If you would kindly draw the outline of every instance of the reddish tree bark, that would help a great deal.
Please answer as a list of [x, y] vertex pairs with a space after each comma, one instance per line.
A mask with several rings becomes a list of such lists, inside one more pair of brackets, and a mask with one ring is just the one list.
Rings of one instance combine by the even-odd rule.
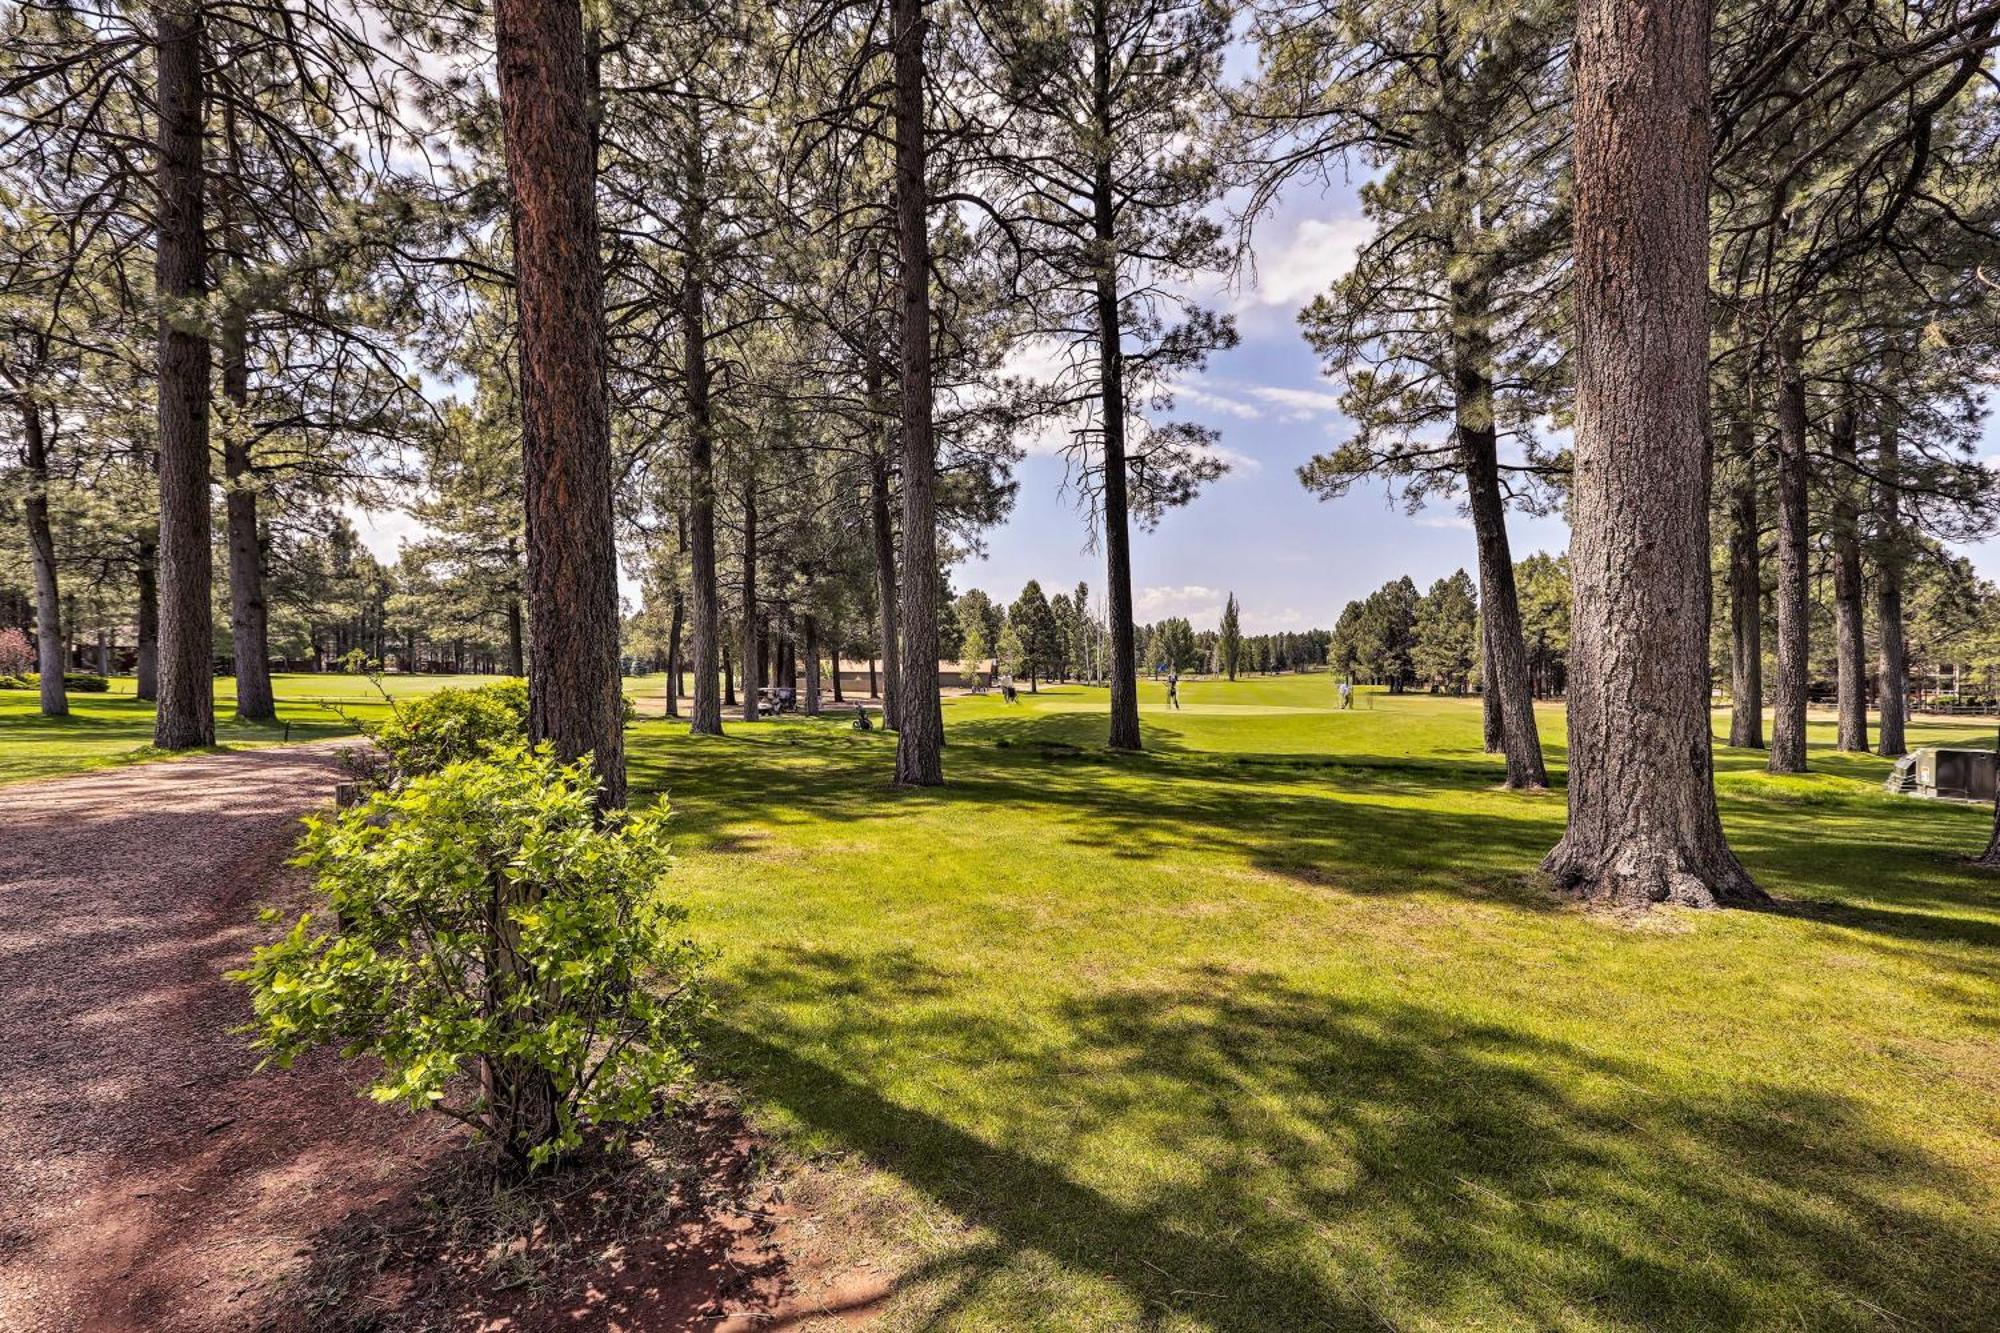
[[17, 400], [22, 419], [25, 463], [30, 487], [23, 506], [34, 574], [40, 710], [44, 716], [66, 716], [69, 711], [66, 694], [59, 583], [48, 496], [50, 477], [45, 430], [40, 404], [24, 394]]
[[1570, 764], [1568, 830], [1543, 867], [1570, 892], [1610, 902], [1707, 905], [1762, 896], [1725, 843], [1713, 793], [1708, 706], [1708, 319], [1709, 7], [1706, 0], [1583, 0], [1578, 12], [1575, 55], [1575, 297], [1577, 344], [1572, 560], [1575, 600], [1568, 718]]
[[1802, 370], [1802, 339], [1796, 324], [1788, 324], [1778, 335], [1777, 472], [1777, 542], [1779, 565], [1776, 599], [1777, 637], [1771, 742], [1767, 766], [1772, 773], [1806, 772], [1806, 716], [1809, 673], [1808, 540], [1809, 536], [1806, 390]]
[[1729, 539], [1729, 576], [1731, 631], [1732, 711], [1730, 745], [1745, 748], [1763, 748], [1762, 619], [1761, 542], [1753, 429], [1746, 419], [1733, 426], [1733, 447], [1738, 473], [1731, 495], [1731, 527]]
[[568, 760], [591, 755], [606, 809], [624, 804], [625, 788], [610, 444], [589, 75], [581, 11], [575, 0], [499, 0], [495, 8], [496, 55], [513, 229], [519, 327], [530, 654], [530, 734]]
[[1844, 399], [1831, 431], [1830, 450], [1835, 461], [1833, 514], [1830, 533], [1835, 554], [1835, 618], [1838, 751], [1867, 752], [1867, 659], [1859, 507], [1857, 500], [1856, 438], [1857, 422], [1850, 392]]
[[934, 488], [936, 465], [933, 407], [924, 87], [926, 23], [922, 0], [891, 0], [894, 75], [895, 203], [901, 309], [900, 420], [901, 424], [903, 572], [901, 592], [901, 658], [898, 678], [896, 784], [929, 787], [943, 783], [936, 607], [937, 543]]
[[155, 745], [170, 751], [214, 744], [212, 571], [209, 435], [210, 355], [194, 304], [204, 295], [206, 256], [202, 184], [204, 84], [202, 19], [197, 4], [155, 8], [159, 187], [154, 287], [162, 306], [158, 335], [158, 472], [160, 491], [159, 574], [161, 619]]

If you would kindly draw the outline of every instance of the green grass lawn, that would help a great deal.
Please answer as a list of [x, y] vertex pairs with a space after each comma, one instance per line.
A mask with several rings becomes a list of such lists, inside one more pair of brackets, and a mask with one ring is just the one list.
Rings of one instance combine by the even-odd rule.
[[[2000, 1328], [2000, 884], [1955, 860], [1983, 842], [1987, 812], [1881, 795], [1882, 760], [1832, 755], [1830, 726], [1814, 726], [1816, 776], [1768, 779], [1756, 754], [1721, 751], [1719, 787], [1732, 839], [1779, 909], [1622, 920], [1557, 904], [1526, 877], [1562, 826], [1562, 797], [1506, 794], [1470, 701], [1379, 697], [1337, 714], [1324, 676], [1185, 686], [1181, 714], [1146, 689], [1146, 757], [1101, 753], [1102, 692], [1053, 688], [1011, 710], [993, 698], [949, 702], [948, 788], [913, 794], [886, 785], [892, 738], [802, 720], [698, 742], [661, 723], [641, 723], [633, 748], [635, 789], [672, 791], [681, 830], [677, 884], [718, 956], [722, 1006], [709, 1057], [789, 1147], [826, 1161], [858, 1201], [828, 1228], [870, 1231], [899, 1280], [883, 1325], [891, 1329], [1793, 1329]], [[1560, 764], [1561, 712], [1550, 709], [1543, 732]], [[1921, 739], [1984, 736], [1970, 728], [1922, 727]]]
[[[0, 689], [0, 784], [161, 756], [150, 750], [155, 706], [136, 697], [133, 677], [112, 677], [110, 693], [69, 693], [70, 716], [52, 719], [41, 717], [36, 691]], [[357, 729], [351, 717], [374, 724], [388, 715], [388, 705], [370, 679], [346, 674], [275, 674], [277, 724], [245, 724], [234, 721], [234, 680], [218, 678], [215, 689], [218, 744], [225, 747], [350, 735]], [[489, 676], [384, 677], [383, 686], [398, 697], [451, 685], [479, 685], [496, 679]]]
[[[2000, 881], [1959, 861], [1983, 843], [1989, 811], [1882, 795], [1885, 760], [1831, 753], [1831, 722], [1815, 716], [1812, 776], [1769, 778], [1761, 754], [1718, 749], [1718, 785], [1729, 835], [1776, 909], [1618, 918], [1556, 903], [1528, 873], [1562, 828], [1562, 794], [1510, 795], [1480, 745], [1477, 701], [1370, 695], [1340, 714], [1324, 675], [1184, 685], [1181, 713], [1144, 688], [1145, 756], [1103, 753], [1103, 691], [1052, 687], [1010, 709], [995, 697], [948, 701], [948, 788], [904, 793], [888, 786], [893, 736], [852, 732], [844, 718], [766, 722], [709, 740], [649, 719], [629, 735], [635, 793], [671, 792], [680, 858], [672, 883], [710, 945], [721, 1003], [706, 1057], [769, 1132], [816, 1167], [808, 1214], [826, 1243], [898, 1275], [881, 1324], [891, 1330], [1692, 1329], [1992, 1329], [2000, 1321]], [[81, 699], [60, 754], [36, 733], [32, 695], [0, 695], [0, 777], [111, 758], [147, 737], [145, 714], [129, 699]], [[1988, 739], [1986, 724], [1915, 727], [1912, 742]], [[288, 700], [358, 683], [314, 676], [280, 681]], [[1549, 708], [1542, 733], [1560, 775], [1562, 713]], [[658, 678], [629, 687], [657, 705]]]

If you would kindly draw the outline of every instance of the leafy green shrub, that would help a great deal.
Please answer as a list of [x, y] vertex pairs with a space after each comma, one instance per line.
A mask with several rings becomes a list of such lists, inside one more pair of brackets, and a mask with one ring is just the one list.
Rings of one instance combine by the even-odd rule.
[[38, 682], [27, 675], [17, 674], [0, 674], [0, 689], [17, 689], [24, 690], [37, 688]]
[[322, 930], [310, 913], [231, 977], [250, 986], [255, 1013], [253, 1045], [281, 1068], [315, 1046], [379, 1058], [384, 1068], [369, 1092], [379, 1101], [437, 1110], [481, 1131], [513, 1167], [538, 1168], [579, 1146], [586, 1128], [627, 1126], [659, 1112], [688, 1077], [693, 1027], [703, 1008], [696, 948], [676, 935], [686, 912], [656, 894], [669, 865], [662, 809], [597, 819], [596, 781], [585, 764], [562, 766], [545, 747], [513, 746], [386, 791], [331, 820], [312, 819], [297, 863], [310, 868], [339, 928]]
[[375, 733], [374, 739], [390, 756], [398, 772], [406, 778], [438, 773], [452, 764], [481, 757], [497, 746], [521, 745], [527, 738], [528, 694], [526, 681], [511, 679], [472, 689], [446, 688], [407, 702], [396, 702], [391, 720]]

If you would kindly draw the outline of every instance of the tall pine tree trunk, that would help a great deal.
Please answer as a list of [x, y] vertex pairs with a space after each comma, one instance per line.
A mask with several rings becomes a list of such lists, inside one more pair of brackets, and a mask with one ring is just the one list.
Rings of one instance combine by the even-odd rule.
[[236, 678], [236, 716], [243, 721], [271, 721], [276, 714], [268, 651], [268, 616], [264, 588], [264, 570], [248, 433], [248, 363], [244, 317], [241, 311], [231, 311], [222, 321], [219, 345], [224, 397], [231, 407], [223, 447], [226, 487], [226, 527], [231, 605], [231, 629]]
[[1126, 441], [1127, 416], [1116, 256], [1116, 221], [1110, 162], [1112, 56], [1102, 8], [1093, 13], [1093, 117], [1097, 134], [1097, 158], [1093, 182], [1093, 230], [1101, 253], [1095, 284], [1095, 315], [1098, 355], [1102, 461], [1102, 515], [1107, 566], [1107, 596], [1110, 642], [1110, 713], [1108, 745], [1114, 750], [1140, 750], [1142, 743], [1138, 706], [1138, 680], [1129, 543], [1129, 510]]
[[1877, 541], [1875, 562], [1879, 657], [1880, 716], [1877, 751], [1886, 758], [1905, 754], [1908, 683], [1903, 606], [1903, 583], [1907, 551], [1900, 509], [1900, 451], [1898, 410], [1895, 395], [1903, 390], [1900, 381], [1901, 353], [1892, 347], [1884, 356], [1884, 387], [1877, 425], [1876, 468]]
[[1730, 745], [1742, 748], [1763, 748], [1762, 617], [1761, 532], [1759, 514], [1753, 426], [1746, 418], [1732, 426], [1733, 460], [1736, 475], [1731, 494], [1729, 549], [1729, 581], [1731, 628], [1731, 683], [1732, 705]]
[[[715, 484], [709, 362], [706, 356], [706, 311], [703, 258], [691, 247], [683, 266], [681, 317], [684, 365], [683, 390], [688, 429], [689, 495], [687, 518], [690, 571], [691, 660], [690, 733], [722, 735], [722, 701], [718, 680], [722, 654], [721, 604], [715, 542]], [[702, 235], [706, 228], [698, 133], [688, 133], [685, 159], [690, 235]], [[699, 103], [688, 98], [689, 115], [699, 114]]]
[[1856, 441], [1857, 425], [1851, 390], [1845, 395], [1831, 431], [1830, 449], [1835, 461], [1834, 494], [1831, 535], [1835, 559], [1835, 614], [1837, 709], [1837, 749], [1846, 752], [1867, 752], [1867, 660], [1859, 508], [1855, 495], [1858, 480]]
[[576, 0], [498, 0], [494, 11], [498, 83], [511, 203], [519, 326], [530, 657], [531, 738], [549, 741], [565, 761], [591, 755], [605, 809], [624, 805], [625, 774], [610, 446], [590, 84], [581, 11]]
[[66, 716], [69, 711], [66, 697], [60, 590], [48, 495], [50, 473], [41, 405], [24, 393], [17, 399], [22, 421], [25, 459], [29, 488], [23, 507], [34, 575], [40, 711], [45, 716]]
[[1607, 902], [1706, 905], [1761, 896], [1724, 840], [1713, 792], [1708, 701], [1708, 313], [1708, 0], [1582, 0], [1575, 29], [1575, 314], [1577, 330], [1572, 557], [1574, 622], [1568, 716], [1570, 766], [1568, 827], [1543, 866], [1568, 891]]
[[1459, 276], [1451, 284], [1455, 422], [1478, 554], [1487, 694], [1496, 697], [1506, 761], [1506, 786], [1537, 791], [1547, 786], [1547, 780], [1535, 717], [1497, 461], [1497, 431], [1491, 375], [1490, 295], [1483, 282]]
[[757, 534], [757, 509], [754, 477], [746, 466], [743, 494], [743, 523], [741, 565], [742, 580], [740, 599], [742, 672], [742, 717], [745, 722], [756, 722], [759, 717], [759, 687], [765, 684], [766, 663], [761, 624], [758, 612], [756, 584]]
[[891, 0], [894, 71], [895, 204], [899, 260], [901, 372], [898, 385], [901, 424], [903, 557], [900, 614], [901, 654], [897, 682], [898, 738], [894, 781], [902, 786], [931, 786], [943, 783], [936, 610], [937, 542], [934, 487], [936, 464], [933, 403], [924, 86], [926, 21], [921, 0]]
[[159, 184], [154, 286], [162, 307], [158, 338], [158, 472], [160, 488], [159, 552], [161, 619], [155, 746], [170, 751], [214, 744], [212, 571], [209, 436], [210, 355], [194, 306], [206, 290], [202, 169], [204, 114], [203, 29], [198, 0], [155, 8]]
[[138, 543], [135, 562], [136, 594], [136, 695], [141, 700], [156, 701], [158, 693], [158, 653], [159, 609], [157, 579], [157, 542], [153, 536], [145, 536]]
[[1767, 768], [1774, 773], [1797, 773], [1806, 771], [1806, 719], [1809, 682], [1808, 515], [1807, 405], [1802, 366], [1802, 339], [1797, 324], [1789, 321], [1778, 337], [1777, 472], [1777, 541], [1778, 553], [1776, 678], [1773, 687], [1773, 725]]
[[820, 701], [821, 679], [820, 647], [816, 617], [808, 613], [803, 619], [805, 690], [804, 710], [808, 716], [817, 716], [821, 713]]
[[[897, 713], [900, 693], [897, 685], [900, 644], [895, 544], [890, 507], [886, 460], [878, 455], [871, 463], [871, 523], [879, 614], [879, 635], [883, 677], [879, 696], [882, 700], [884, 727], [898, 730]], [[871, 694], [877, 691], [873, 661], [871, 657]]]
[[669, 717], [679, 717], [679, 702], [681, 662], [685, 607], [683, 594], [676, 589], [672, 601], [664, 694], [665, 715]]

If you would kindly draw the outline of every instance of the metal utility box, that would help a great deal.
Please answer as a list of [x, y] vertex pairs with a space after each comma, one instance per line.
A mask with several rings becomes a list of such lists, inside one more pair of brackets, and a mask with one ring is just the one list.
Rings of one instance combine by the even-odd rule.
[[1990, 750], [1948, 747], [1925, 747], [1901, 759], [1885, 784], [1887, 790], [1926, 797], [1981, 801], [1993, 801], [1996, 790], [1996, 753]]

